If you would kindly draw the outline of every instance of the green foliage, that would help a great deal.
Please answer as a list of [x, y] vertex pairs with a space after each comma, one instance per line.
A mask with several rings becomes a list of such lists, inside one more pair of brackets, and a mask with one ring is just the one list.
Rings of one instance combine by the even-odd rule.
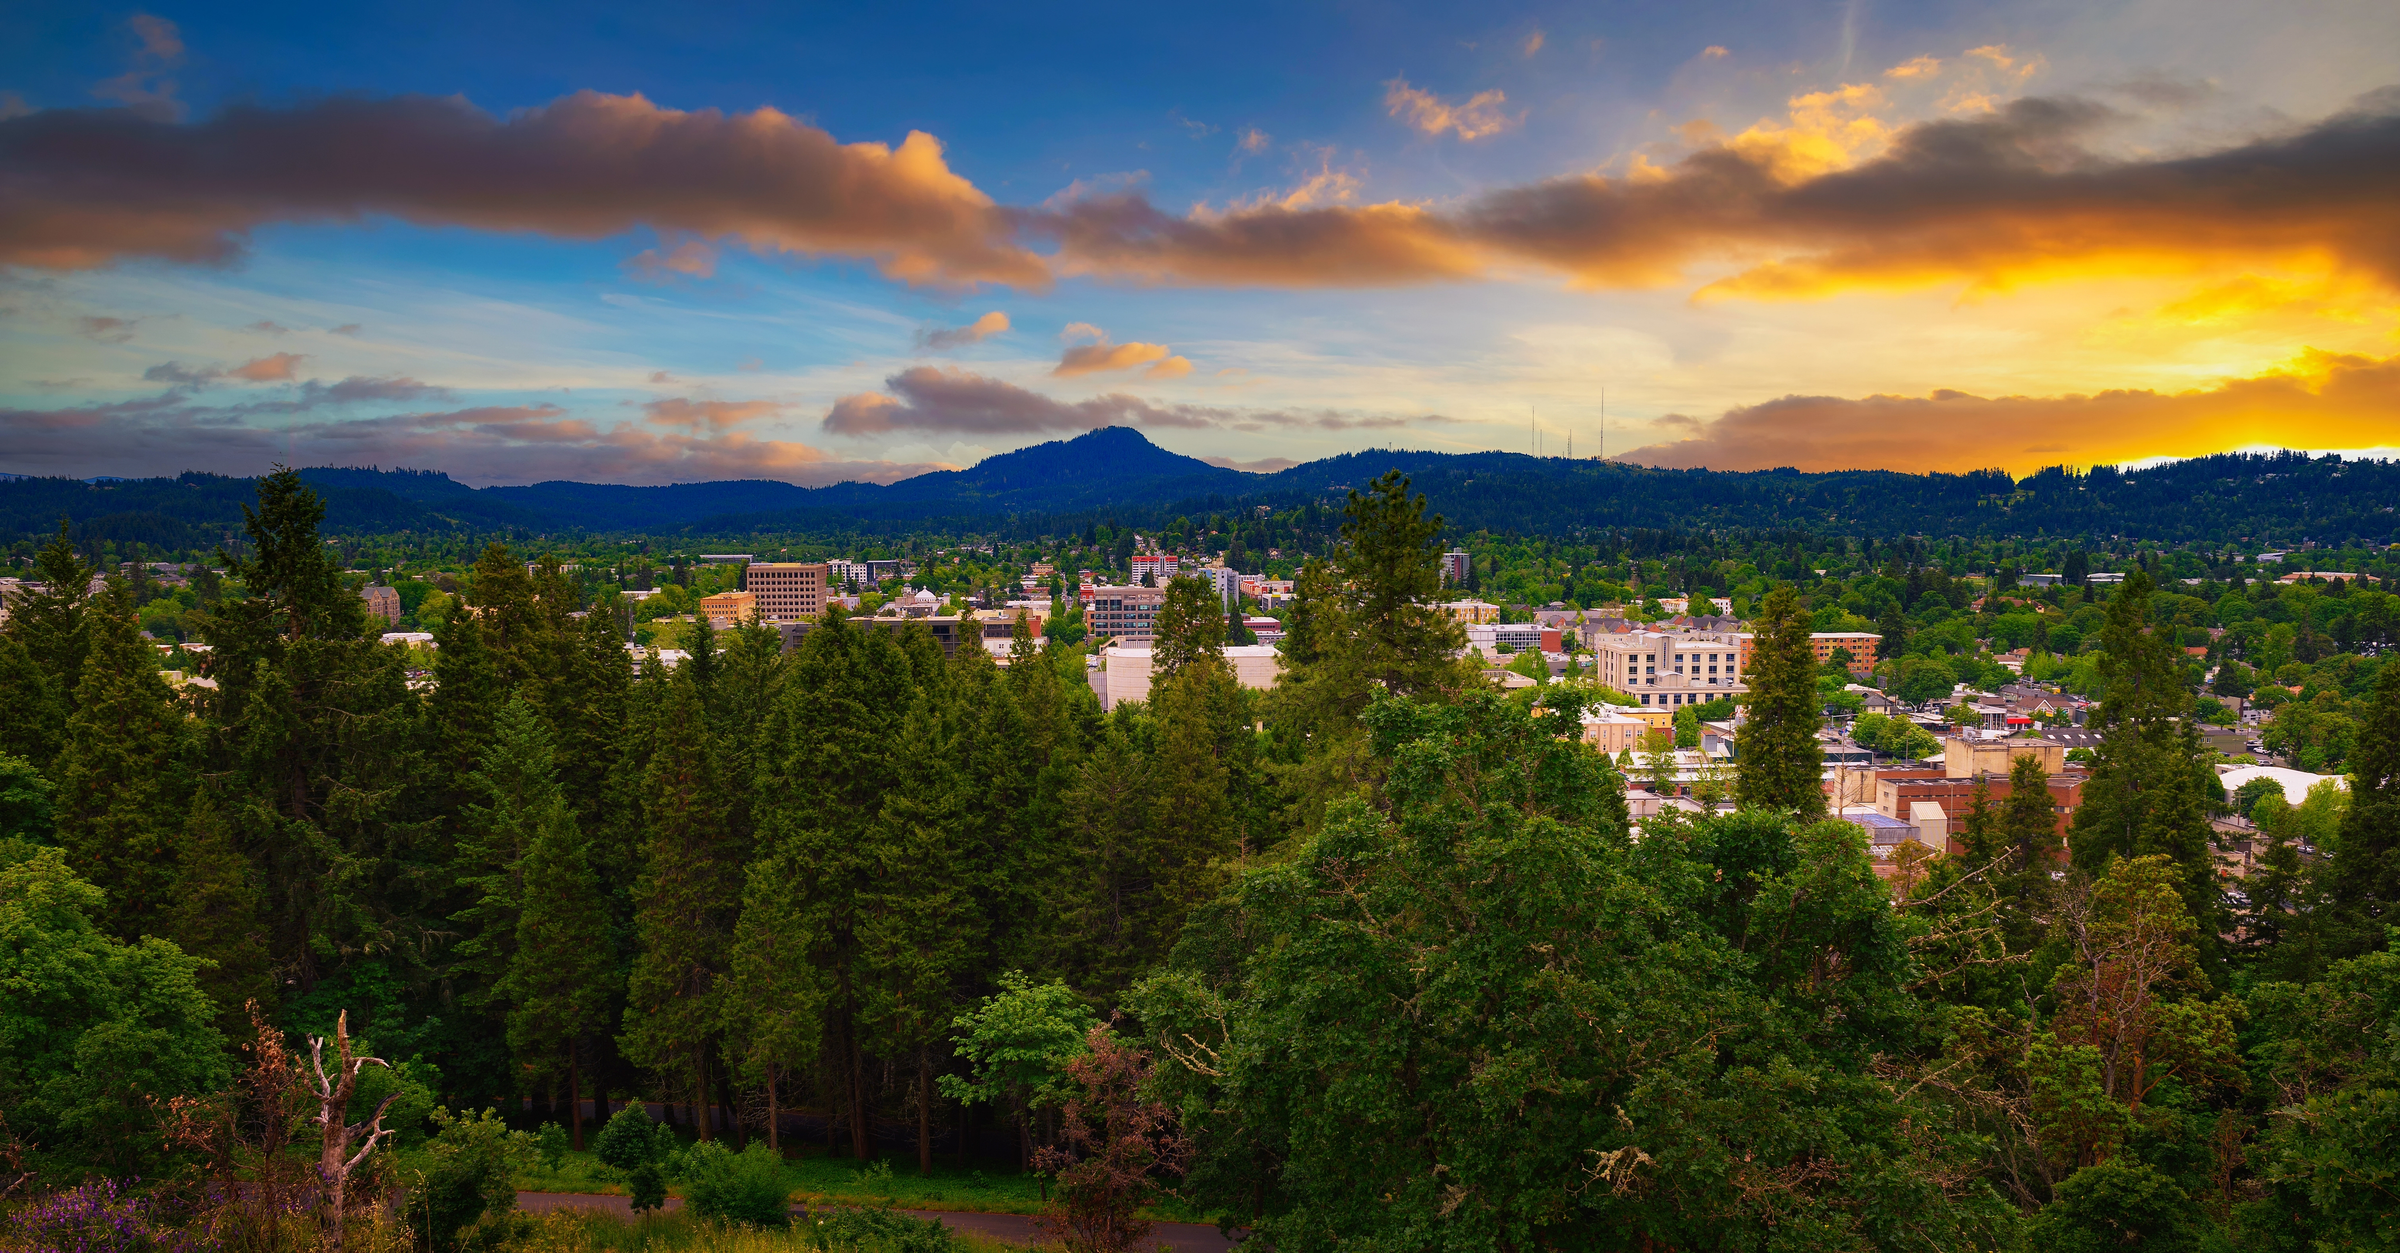
[[[1895, 1135], [1905, 1118], [1886, 1087], [1849, 1078], [1872, 1051], [1908, 1036], [1919, 1007], [1903, 988], [1913, 963], [1852, 827], [1793, 829], [1785, 816], [1754, 812], [1628, 839], [1609, 769], [1577, 742], [1532, 752], [1530, 720], [1501, 701], [1472, 698], [1452, 708], [1386, 700], [1368, 715], [1379, 749], [1394, 761], [1384, 807], [1346, 800], [1288, 863], [1244, 874], [1212, 935], [1191, 937], [1174, 966], [1142, 986], [1133, 1005], [1165, 1054], [1186, 1127], [1206, 1146], [1191, 1178], [1197, 1195], [1246, 1213], [1263, 1197], [1257, 1230], [1281, 1249], [1411, 1241], [1436, 1230], [1450, 1244], [1610, 1247], [1645, 1241], [1714, 1248], [1892, 1241], [1969, 1242], [1999, 1217], [1988, 1193], [1948, 1198], [1927, 1183], [1933, 1166], [1966, 1146]], [[1830, 960], [1853, 972], [1835, 988], [1809, 977]], [[1795, 1162], [1851, 1163], [1794, 1177]]]
[[2058, 1187], [2055, 1200], [2025, 1230], [2022, 1248], [2060, 1253], [2101, 1253], [2133, 1247], [2170, 1253], [2198, 1247], [2189, 1198], [2173, 1178], [2148, 1165], [2106, 1163], [2082, 1168]]
[[970, 1078], [944, 1075], [939, 1083], [944, 1094], [967, 1103], [1003, 1103], [1020, 1114], [1056, 1105], [1067, 1097], [1066, 1064], [1085, 1050], [1085, 1037], [1098, 1020], [1062, 980], [1037, 985], [1020, 972], [1011, 971], [999, 976], [999, 990], [953, 1021], [960, 1033], [952, 1038], [958, 1055], [969, 1066]]
[[44, 847], [0, 868], [0, 1102], [12, 1134], [56, 1153], [73, 1155], [115, 1174], [140, 1174], [153, 1166], [162, 1146], [153, 1099], [194, 1096], [222, 1088], [229, 1073], [223, 1038], [212, 1023], [216, 1011], [198, 985], [200, 963], [160, 938], [121, 943], [97, 926], [104, 894], [69, 871], [62, 850]]
[[754, 1142], [738, 1155], [715, 1141], [695, 1145], [684, 1159], [687, 1204], [703, 1218], [761, 1228], [782, 1228], [788, 1225], [790, 1188], [785, 1179], [781, 1159], [762, 1142]]
[[632, 1207], [637, 1212], [662, 1208], [666, 1195], [666, 1163], [677, 1148], [674, 1133], [665, 1124], [654, 1122], [637, 1103], [618, 1111], [603, 1128], [594, 1143], [595, 1154], [602, 1163], [625, 1176]]
[[426, 1147], [424, 1172], [412, 1190], [408, 1211], [413, 1223], [440, 1253], [482, 1247], [500, 1242], [483, 1236], [495, 1226], [503, 1230], [516, 1201], [515, 1175], [535, 1158], [534, 1137], [510, 1130], [493, 1109], [461, 1115], [445, 1108], [432, 1111], [432, 1121], [439, 1131]]
[[950, 1253], [962, 1246], [946, 1225], [937, 1219], [918, 1218], [886, 1208], [851, 1208], [813, 1213], [803, 1228], [813, 1248], [823, 1253]]
[[546, 1172], [556, 1173], [562, 1166], [569, 1150], [569, 1137], [565, 1129], [555, 1122], [544, 1122], [537, 1131], [535, 1137], [536, 1155]]

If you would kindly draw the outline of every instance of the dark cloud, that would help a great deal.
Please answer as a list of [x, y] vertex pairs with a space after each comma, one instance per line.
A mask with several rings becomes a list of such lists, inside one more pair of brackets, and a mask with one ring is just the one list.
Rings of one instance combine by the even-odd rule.
[[865, 436], [901, 431], [974, 435], [1007, 435], [1089, 430], [1114, 425], [1194, 429], [1216, 428], [1252, 432], [1305, 428], [1322, 430], [1391, 429], [1418, 422], [1451, 423], [1459, 421], [1440, 415], [1358, 415], [1329, 410], [1294, 412], [1178, 404], [1162, 405], [1119, 392], [1077, 401], [1062, 401], [1006, 382], [957, 368], [914, 367], [886, 379], [886, 393], [862, 393], [839, 399], [821, 422], [822, 429], [836, 435]]
[[111, 316], [84, 316], [76, 319], [76, 326], [79, 333], [104, 342], [117, 343], [127, 343], [140, 319], [128, 319]]
[[242, 104], [197, 125], [173, 124], [127, 110], [49, 110], [0, 122], [0, 263], [78, 269], [137, 255], [189, 262], [223, 262], [237, 254], [247, 231], [268, 223], [349, 221], [386, 214], [415, 223], [593, 239], [641, 227], [771, 251], [861, 257], [912, 284], [963, 285], [989, 281], [1041, 286], [1049, 277], [1040, 260], [1008, 240], [1008, 222], [983, 194], [946, 166], [938, 140], [914, 131], [896, 148], [878, 143], [846, 143], [770, 108], [746, 114], [661, 109], [643, 98], [586, 92], [496, 118], [455, 97], [335, 98], [283, 109]]
[[330, 328], [329, 333], [355, 337], [361, 335], [363, 331], [362, 325], [357, 323], [349, 323]]

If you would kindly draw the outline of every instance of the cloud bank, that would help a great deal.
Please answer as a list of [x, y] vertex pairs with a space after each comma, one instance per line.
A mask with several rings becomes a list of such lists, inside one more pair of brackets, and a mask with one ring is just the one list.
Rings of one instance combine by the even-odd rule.
[[[936, 139], [913, 131], [896, 149], [880, 143], [845, 143], [771, 108], [744, 114], [664, 109], [643, 98], [584, 92], [499, 118], [454, 97], [336, 98], [288, 108], [241, 105], [193, 125], [130, 109], [42, 111], [0, 122], [0, 263], [72, 270], [137, 256], [216, 264], [238, 255], [246, 232], [269, 223], [354, 221], [386, 215], [417, 223], [596, 240], [640, 227], [739, 244], [761, 251], [866, 259], [905, 283], [951, 286], [993, 282], [1039, 287], [1049, 280], [1042, 262], [1009, 240], [1006, 218], [983, 193], [949, 169]], [[700, 254], [672, 251], [649, 262], [652, 273], [693, 273], [706, 267]]]
[[1306, 428], [1327, 431], [1400, 428], [1416, 423], [1453, 424], [1462, 421], [1441, 415], [1362, 415], [1329, 410], [1301, 412], [1158, 403], [1118, 392], [1078, 401], [1062, 401], [1002, 380], [955, 368], [915, 367], [886, 378], [886, 391], [855, 394], [837, 400], [820, 423], [828, 434], [857, 437], [904, 433], [1002, 436], [1088, 430], [1113, 425], [1257, 432]]
[[[1039, 288], [1066, 274], [1157, 284], [1374, 287], [1549, 273], [1590, 288], [1678, 282], [1702, 267], [1735, 267], [1702, 295], [1795, 299], [1852, 287], [1967, 281], [1995, 288], [2057, 274], [2264, 259], [2351, 269], [2400, 286], [2400, 90], [2387, 89], [2318, 124], [2215, 151], [2167, 158], [2109, 156], [2100, 141], [2122, 119], [2105, 105], [2074, 98], [2023, 98], [1985, 113], [1891, 129], [1854, 111], [1879, 98], [1870, 84], [1793, 97], [1791, 121], [1728, 137], [1691, 132], [1707, 144], [1666, 167], [1640, 159], [1624, 178], [1582, 173], [1492, 190], [1449, 204], [1320, 202], [1307, 197], [1169, 214], [1135, 191], [1084, 192], [1035, 207], [1003, 208], [950, 169], [935, 138], [914, 132], [900, 145], [846, 143], [770, 108], [744, 114], [664, 109], [641, 97], [581, 93], [501, 118], [454, 98], [335, 99], [288, 108], [242, 106], [188, 125], [132, 109], [41, 111], [0, 121], [0, 264], [76, 269], [136, 256], [211, 264], [237, 256], [245, 233], [265, 223], [351, 221], [387, 215], [419, 223], [595, 239], [646, 227], [684, 241], [634, 259], [636, 273], [695, 276], [711, 271], [715, 245], [868, 260], [901, 282], [952, 287], [991, 283]], [[1477, 139], [1501, 123], [1498, 97], [1450, 105], [1395, 80], [1389, 107], [1421, 129]]]
[[1638, 464], [1733, 471], [1783, 467], [1814, 471], [1874, 468], [1954, 472], [1997, 466], [2021, 475], [2047, 465], [2112, 463], [2154, 456], [2193, 457], [2248, 446], [2364, 449], [2400, 445], [2400, 360], [2310, 351], [2280, 370], [2190, 391], [2116, 390], [2087, 395], [1982, 397], [1945, 389], [1924, 397], [1878, 395], [1859, 398], [1793, 396], [1732, 410], [1709, 422], [1673, 415], [1666, 424], [1690, 435], [1636, 449], [1615, 459]]

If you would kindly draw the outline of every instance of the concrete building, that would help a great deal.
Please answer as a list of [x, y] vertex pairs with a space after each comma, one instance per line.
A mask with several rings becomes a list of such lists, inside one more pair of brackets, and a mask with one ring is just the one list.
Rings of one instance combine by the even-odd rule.
[[1445, 583], [1451, 585], [1464, 585], [1468, 576], [1470, 564], [1469, 554], [1462, 550], [1452, 550], [1445, 553], [1441, 561], [1442, 575]]
[[766, 621], [781, 621], [819, 617], [824, 612], [831, 574], [831, 563], [754, 563], [747, 567], [745, 585], [759, 617]]
[[1086, 624], [1091, 640], [1112, 639], [1122, 642], [1147, 644], [1153, 636], [1155, 618], [1167, 595], [1166, 589], [1135, 586], [1103, 586], [1089, 587], [1086, 603]]
[[1607, 686], [1634, 696], [1644, 706], [1673, 708], [1746, 693], [1748, 689], [1742, 681], [1750, 637], [1745, 635], [1711, 634], [1679, 634], [1641, 631], [1599, 637], [1591, 641], [1596, 678]]
[[1235, 570], [1219, 565], [1211, 565], [1197, 568], [1186, 572], [1210, 583], [1222, 604], [1229, 610], [1233, 607], [1239, 594], [1238, 587], [1240, 576]]
[[712, 629], [722, 631], [752, 618], [756, 612], [756, 595], [746, 591], [730, 591], [707, 596], [700, 601], [700, 609], [709, 619]]
[[[1151, 648], [1147, 645], [1111, 645], [1100, 653], [1101, 668], [1087, 672], [1104, 710], [1111, 710], [1124, 701], [1145, 701], [1149, 698], [1153, 677]], [[1273, 687], [1280, 675], [1281, 657], [1275, 648], [1266, 645], [1228, 646], [1221, 651], [1238, 684], [1261, 691]]]
[[386, 623], [397, 624], [402, 616], [401, 600], [397, 589], [387, 586], [370, 586], [361, 589], [360, 594], [370, 616], [381, 617]]
[[1638, 749], [1641, 739], [1651, 725], [1649, 720], [1632, 716], [1617, 708], [1604, 706], [1585, 711], [1582, 720], [1582, 739], [1603, 753], [1613, 757], [1623, 752]]
[[1562, 646], [1562, 632], [1536, 623], [1522, 623], [1504, 624], [1469, 625], [1466, 633], [1470, 647], [1480, 648], [1489, 656], [1502, 646], [1513, 652], [1531, 651], [1558, 652]]
[[1176, 576], [1181, 567], [1178, 557], [1165, 554], [1135, 554], [1130, 559], [1130, 578], [1137, 584], [1148, 574], [1161, 588]]
[[1478, 599], [1439, 603], [1435, 606], [1454, 620], [1471, 626], [1497, 623], [1501, 610], [1499, 606]]
[[1948, 774], [1964, 777], [1983, 775], [2008, 776], [2016, 759], [2029, 756], [2039, 761], [2046, 775], [2058, 775], [2066, 770], [2065, 747], [2055, 740], [2026, 736], [2012, 736], [2004, 738], [1971, 738], [1953, 735], [1943, 740], [1943, 765]]

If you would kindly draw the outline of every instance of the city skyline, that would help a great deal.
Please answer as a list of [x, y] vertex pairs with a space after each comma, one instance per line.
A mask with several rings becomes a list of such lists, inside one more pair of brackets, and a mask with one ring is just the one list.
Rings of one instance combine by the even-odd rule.
[[30, 5], [0, 27], [0, 472], [43, 474], [255, 473], [271, 463], [416, 465], [472, 482], [894, 479], [1115, 423], [1217, 464], [1264, 469], [1366, 447], [1589, 451], [1665, 466], [2031, 470], [2272, 446], [2390, 453], [2400, 388], [2400, 230], [2389, 211], [2400, 175], [2399, 29], [2373, 5], [1880, 6], [1604, 8], [1221, 10], [1205, 21], [1094, 10], [926, 15], [441, 9], [379, 14]]

